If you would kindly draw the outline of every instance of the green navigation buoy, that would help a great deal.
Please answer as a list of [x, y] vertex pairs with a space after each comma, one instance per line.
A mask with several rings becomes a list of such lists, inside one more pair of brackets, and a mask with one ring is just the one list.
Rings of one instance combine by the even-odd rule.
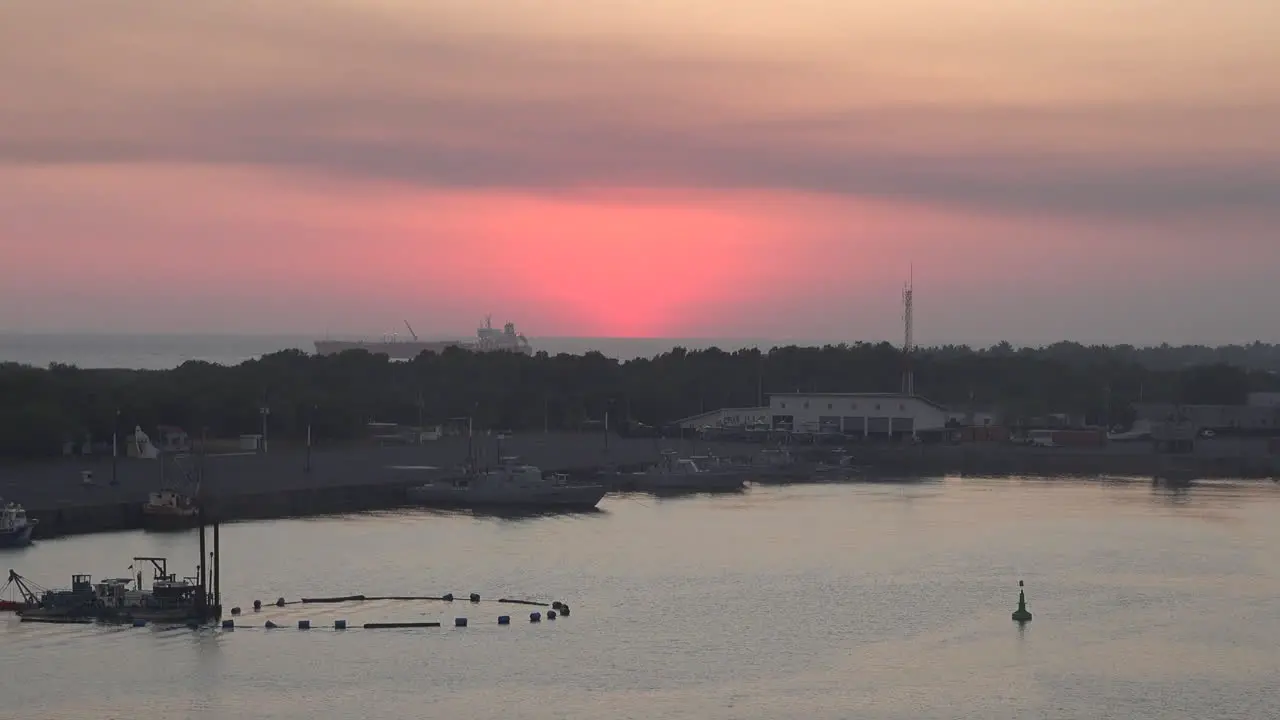
[[1020, 580], [1019, 585], [1020, 589], [1019, 594], [1018, 607], [1012, 614], [1013, 621], [1020, 623], [1026, 623], [1032, 621], [1032, 615], [1027, 609], [1025, 596], [1023, 588], [1025, 583]]

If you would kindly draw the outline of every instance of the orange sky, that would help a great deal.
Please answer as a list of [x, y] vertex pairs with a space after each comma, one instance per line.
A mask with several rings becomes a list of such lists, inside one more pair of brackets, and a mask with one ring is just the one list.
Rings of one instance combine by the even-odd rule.
[[1259, 70], [1279, 66], [1280, 6], [1259, 0], [1057, 4], [988, 0], [649, 2], [335, 0], [197, 3], [126, 0], [101, 4], [16, 0], [0, 33], [0, 191], [0, 330], [204, 331], [380, 334], [408, 318], [422, 334], [464, 334], [488, 311], [538, 335], [721, 336], [853, 340], [898, 337], [898, 292], [912, 263], [919, 283], [919, 338], [928, 342], [1169, 341], [1279, 340], [1276, 221], [1280, 218], [1280, 75]]

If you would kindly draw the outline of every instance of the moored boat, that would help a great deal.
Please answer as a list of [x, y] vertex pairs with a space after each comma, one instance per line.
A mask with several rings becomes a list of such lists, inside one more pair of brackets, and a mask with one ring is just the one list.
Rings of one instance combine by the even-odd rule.
[[149, 494], [149, 498], [142, 508], [143, 529], [158, 531], [185, 530], [199, 526], [199, 512], [192, 498], [172, 489], [163, 489]]
[[38, 520], [28, 518], [25, 510], [21, 505], [10, 502], [6, 503], [0, 500], [0, 548], [25, 547], [31, 543], [32, 535], [37, 524]]
[[656, 493], [665, 492], [732, 492], [744, 489], [744, 480], [742, 472], [738, 468], [711, 469], [700, 467], [695, 460], [688, 458], [681, 458], [673, 451], [663, 451], [659, 464], [647, 470], [633, 475], [637, 490]]
[[538, 467], [518, 463], [515, 457], [505, 457], [497, 468], [432, 482], [407, 490], [407, 497], [412, 502], [428, 506], [478, 508], [513, 508], [537, 510], [589, 510], [595, 508], [606, 493], [606, 487], [598, 484], [574, 485], [563, 475], [545, 476]]

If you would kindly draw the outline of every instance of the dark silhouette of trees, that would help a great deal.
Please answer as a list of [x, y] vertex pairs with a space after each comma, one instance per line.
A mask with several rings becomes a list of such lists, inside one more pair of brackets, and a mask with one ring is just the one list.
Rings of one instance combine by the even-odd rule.
[[[9, 457], [58, 455], [66, 442], [108, 441], [118, 410], [120, 432], [167, 423], [222, 438], [258, 430], [261, 405], [270, 406], [271, 438], [301, 439], [310, 420], [315, 438], [338, 440], [360, 436], [369, 421], [433, 424], [470, 415], [478, 428], [530, 431], [579, 429], [610, 414], [613, 427], [624, 428], [629, 420], [657, 426], [710, 409], [753, 406], [771, 392], [898, 392], [904, 367], [903, 352], [887, 343], [822, 347], [689, 351], [681, 347], [655, 357], [619, 363], [598, 353], [524, 356], [452, 349], [401, 363], [362, 351], [320, 357], [289, 349], [231, 367], [193, 361], [168, 371], [97, 370], [58, 365], [43, 369], [13, 364], [0, 364], [0, 455]], [[1036, 350], [1003, 344], [979, 351], [955, 345], [919, 350], [912, 356], [916, 393], [957, 409], [997, 409], [1014, 419], [1067, 411], [1099, 424], [1124, 423], [1134, 402], [1240, 403], [1248, 391], [1280, 389], [1276, 373], [1223, 361], [1241, 354], [1230, 348], [1139, 349], [1061, 343]], [[1243, 347], [1254, 366], [1270, 346]]]

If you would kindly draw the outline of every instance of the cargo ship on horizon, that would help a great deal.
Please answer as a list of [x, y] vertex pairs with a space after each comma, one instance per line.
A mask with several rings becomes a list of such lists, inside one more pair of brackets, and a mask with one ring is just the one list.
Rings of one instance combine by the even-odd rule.
[[381, 341], [335, 340], [315, 340], [316, 353], [320, 355], [329, 355], [351, 350], [363, 350], [376, 354], [385, 354], [393, 360], [410, 360], [425, 352], [441, 353], [448, 348], [455, 347], [476, 352], [502, 351], [533, 355], [532, 347], [524, 335], [516, 332], [514, 323], [507, 322], [501, 331], [493, 328], [490, 316], [486, 316], [484, 326], [478, 329], [476, 341], [449, 340], [421, 341], [406, 320], [405, 324], [413, 340], [402, 340], [395, 336], [385, 337]]

